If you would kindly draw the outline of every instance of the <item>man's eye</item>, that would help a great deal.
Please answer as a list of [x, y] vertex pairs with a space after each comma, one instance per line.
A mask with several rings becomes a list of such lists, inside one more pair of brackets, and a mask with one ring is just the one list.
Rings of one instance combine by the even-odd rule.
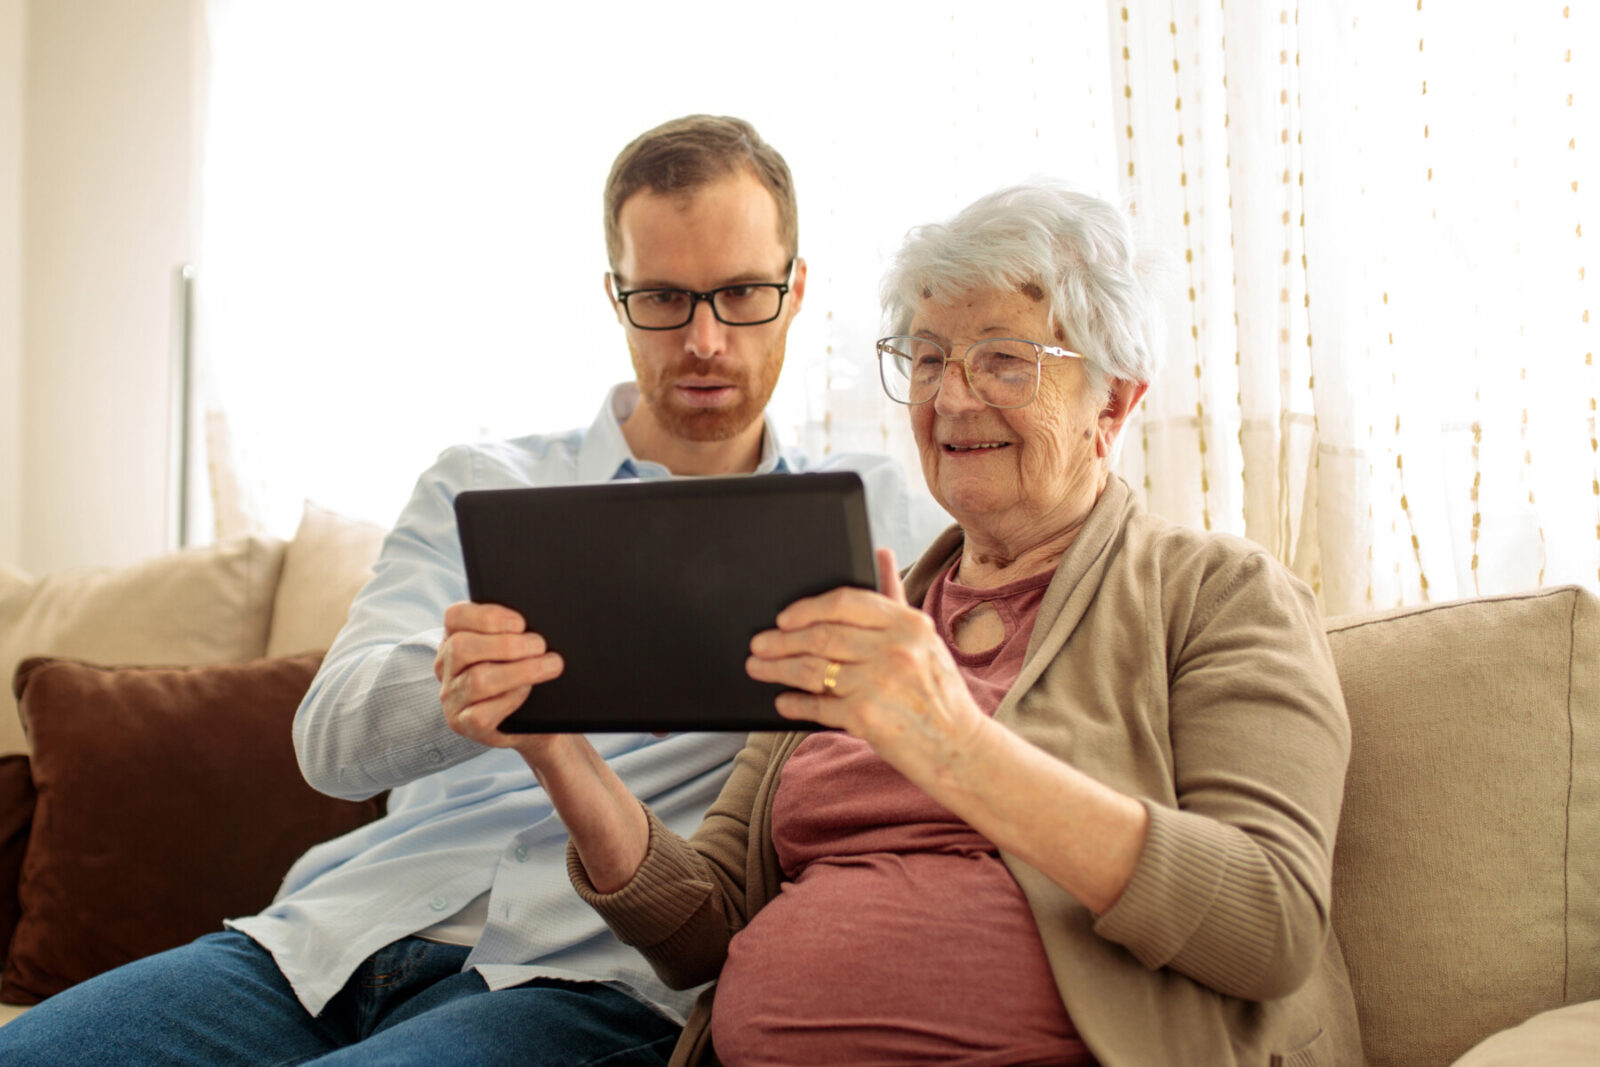
[[737, 300], [744, 300], [752, 298], [758, 290], [755, 285], [726, 287], [719, 292], [726, 298]]
[[681, 291], [673, 290], [653, 290], [643, 294], [646, 298], [647, 302], [655, 306], [664, 307], [671, 306], [682, 302], [684, 295]]

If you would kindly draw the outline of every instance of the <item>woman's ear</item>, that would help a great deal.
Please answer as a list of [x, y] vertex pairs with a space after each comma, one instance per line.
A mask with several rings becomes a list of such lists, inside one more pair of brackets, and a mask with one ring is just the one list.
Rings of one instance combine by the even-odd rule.
[[1114, 445], [1128, 417], [1137, 406], [1148, 389], [1149, 383], [1118, 379], [1112, 379], [1108, 397], [1099, 417], [1096, 433], [1096, 449], [1098, 457], [1105, 461], [1112, 455]]

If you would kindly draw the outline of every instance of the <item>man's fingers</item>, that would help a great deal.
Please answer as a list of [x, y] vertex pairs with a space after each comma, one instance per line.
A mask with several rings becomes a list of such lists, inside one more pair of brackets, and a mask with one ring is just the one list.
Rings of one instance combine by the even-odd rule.
[[513, 662], [545, 654], [548, 650], [544, 637], [535, 633], [502, 633], [488, 634], [471, 631], [460, 631], [447, 636], [441, 646], [434, 662], [434, 672], [437, 679], [444, 682], [480, 663], [493, 662]]
[[498, 730], [502, 722], [527, 699], [532, 686], [523, 686], [466, 707], [456, 714], [453, 725], [457, 732], [481, 743], [501, 747], [509, 746], [512, 740]]
[[463, 631], [450, 635], [448, 640], [452, 648], [452, 660], [461, 669], [482, 662], [510, 662], [544, 654], [548, 650], [543, 636], [536, 633], [487, 633]]
[[461, 671], [444, 683], [444, 699], [447, 709], [455, 711], [495, 698], [505, 693], [549, 681], [560, 674], [564, 665], [559, 654], [547, 653], [510, 662], [482, 662]]
[[474, 631], [482, 633], [519, 633], [526, 629], [526, 624], [521, 615], [512, 609], [502, 605], [461, 601], [451, 605], [446, 609], [444, 621], [447, 634], [459, 631]]

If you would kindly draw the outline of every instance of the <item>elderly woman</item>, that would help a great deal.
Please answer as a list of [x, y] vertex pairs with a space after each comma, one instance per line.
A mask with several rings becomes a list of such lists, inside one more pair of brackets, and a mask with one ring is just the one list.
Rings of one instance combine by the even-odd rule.
[[[1046, 183], [988, 195], [947, 223], [912, 231], [883, 287], [893, 335], [878, 343], [885, 391], [908, 409], [928, 487], [957, 523], [899, 580], [881, 552], [881, 592], [844, 589], [793, 604], [750, 644], [749, 675], [793, 688], [776, 699], [782, 715], [840, 729], [752, 736], [718, 802], [690, 842], [674, 836], [633, 800], [581, 736], [515, 739], [570, 827], [570, 873], [581, 895], [670, 982], [684, 988], [718, 978], [692, 1015], [674, 1062], [781, 1063], [1349, 1064], [1362, 1061], [1352, 998], [1329, 918], [1331, 857], [1350, 739], [1339, 687], [1310, 592], [1255, 544], [1174, 526], [1147, 514], [1109, 466], [1125, 424], [1154, 374], [1158, 322], [1126, 217], [1102, 201]], [[484, 737], [493, 722], [457, 727]]]

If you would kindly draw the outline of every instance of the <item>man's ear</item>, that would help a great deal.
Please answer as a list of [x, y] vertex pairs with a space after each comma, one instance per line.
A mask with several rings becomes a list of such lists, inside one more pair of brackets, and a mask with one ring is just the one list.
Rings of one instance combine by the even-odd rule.
[[791, 317], [800, 310], [805, 295], [807, 271], [806, 264], [804, 258], [796, 257], [788, 297]]
[[1137, 406], [1148, 389], [1149, 384], [1121, 379], [1113, 379], [1105, 405], [1100, 413], [1096, 433], [1096, 455], [1103, 460], [1109, 458], [1116, 440], [1131, 413]]
[[613, 276], [611, 272], [606, 272], [603, 277], [605, 292], [619, 323], [624, 323], [624, 317], [622, 305], [615, 295], [613, 288]]

